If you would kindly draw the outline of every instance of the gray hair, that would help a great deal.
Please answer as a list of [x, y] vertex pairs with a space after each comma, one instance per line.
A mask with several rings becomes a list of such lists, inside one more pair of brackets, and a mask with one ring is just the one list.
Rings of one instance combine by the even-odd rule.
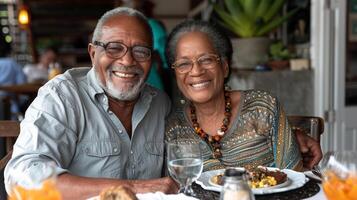
[[102, 29], [104, 24], [110, 19], [114, 17], [122, 15], [123, 16], [132, 16], [137, 18], [143, 22], [148, 30], [151, 37], [151, 39], [153, 35], [149, 24], [148, 21], [147, 17], [140, 12], [134, 9], [126, 7], [118, 7], [116, 8], [106, 12], [98, 21], [98, 22], [94, 30], [92, 39], [92, 43], [94, 43], [94, 41], [99, 41], [102, 36]]
[[176, 55], [176, 48], [178, 40], [186, 33], [195, 32], [200, 32], [204, 33], [208, 36], [212, 43], [212, 44], [219, 56], [227, 61], [229, 66], [230, 66], [233, 51], [231, 42], [229, 38], [223, 33], [219, 29], [219, 28], [214, 25], [204, 21], [194, 20], [186, 20], [175, 27], [169, 36], [166, 48], [166, 55], [169, 65], [172, 65], [174, 63]]

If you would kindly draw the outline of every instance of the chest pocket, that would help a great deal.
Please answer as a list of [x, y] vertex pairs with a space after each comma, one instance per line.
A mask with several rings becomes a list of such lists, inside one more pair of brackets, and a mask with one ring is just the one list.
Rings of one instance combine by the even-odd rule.
[[118, 176], [120, 172], [121, 168], [120, 156], [121, 152], [121, 147], [120, 143], [108, 141], [99, 141], [95, 142], [87, 143], [84, 150], [87, 157], [90, 161], [88, 162], [91, 162], [91, 166], [97, 168], [99, 174], [102, 174], [102, 176], [110, 178], [114, 178]]
[[89, 143], [85, 148], [85, 152], [86, 152], [88, 156], [101, 157], [114, 156], [119, 155], [121, 151], [120, 144], [118, 143], [104, 141], [101, 141], [97, 142]]
[[164, 149], [164, 143], [160, 142], [149, 142], [145, 143], [145, 148], [147, 152], [151, 155], [159, 156], [163, 157]]

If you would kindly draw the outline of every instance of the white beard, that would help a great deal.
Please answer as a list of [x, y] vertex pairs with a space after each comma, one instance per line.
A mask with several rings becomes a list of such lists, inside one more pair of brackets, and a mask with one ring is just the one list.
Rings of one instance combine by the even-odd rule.
[[[97, 81], [99, 84], [108, 95], [118, 100], [125, 101], [130, 101], [136, 99], [139, 95], [145, 84], [145, 78], [142, 73], [141, 73], [139, 81], [132, 85], [131, 85], [125, 89], [122, 87], [117, 87], [115, 86], [110, 78], [106, 79], [105, 84], [105, 86], [102, 82], [99, 77], [97, 70], [95, 70], [95, 74]], [[110, 77], [115, 75], [111, 74], [111, 70], [107, 70], [107, 76]]]
[[109, 95], [114, 98], [118, 100], [127, 101], [133, 100], [138, 97], [139, 94], [144, 86], [144, 78], [140, 78], [139, 82], [138, 82], [134, 85], [133, 85], [126, 90], [122, 89], [124, 88], [116, 88], [111, 80], [107, 80], [106, 83], [107, 88], [102, 86], [102, 87], [106, 92]]

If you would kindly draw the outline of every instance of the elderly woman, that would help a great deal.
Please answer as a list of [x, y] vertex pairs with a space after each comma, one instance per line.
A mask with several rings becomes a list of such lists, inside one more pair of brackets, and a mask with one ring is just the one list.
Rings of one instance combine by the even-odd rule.
[[212, 25], [201, 21], [185, 21], [176, 27], [169, 36], [166, 51], [169, 64], [174, 68], [178, 87], [187, 100], [185, 105], [174, 110], [168, 119], [166, 127], [166, 140], [186, 143], [188, 139], [202, 142], [204, 163], [204, 170], [210, 170], [228, 167], [244, 166], [250, 169], [260, 165], [265, 166], [302, 170], [302, 159], [296, 139], [290, 128], [285, 114], [278, 100], [267, 92], [255, 90], [241, 91], [236, 90], [230, 91], [225, 88], [225, 83], [229, 76], [229, 69], [232, 53], [232, 47], [229, 39]]

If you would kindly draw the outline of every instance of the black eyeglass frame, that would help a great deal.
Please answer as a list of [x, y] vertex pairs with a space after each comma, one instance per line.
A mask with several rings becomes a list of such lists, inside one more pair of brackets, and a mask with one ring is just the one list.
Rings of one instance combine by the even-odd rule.
[[[148, 46], [144, 46], [138, 45], [132, 46], [130, 47], [121, 42], [109, 42], [105, 43], [98, 41], [94, 41], [93, 43], [94, 45], [102, 47], [105, 51], [106, 55], [107, 55], [112, 58], [117, 59], [121, 58], [126, 55], [126, 53], [130, 50], [131, 53], [134, 59], [139, 62], [143, 62], [148, 60], [151, 58], [152, 54], [152, 47]], [[119, 44], [124, 47], [125, 47], [125, 49], [124, 54], [123, 52], [121, 56], [115, 56], [107, 50], [108, 45], [112, 44], [111, 43]], [[136, 48], [141, 48], [148, 49], [149, 55], [149, 56], [143, 59], [137, 59], [133, 53], [133, 50]]]

